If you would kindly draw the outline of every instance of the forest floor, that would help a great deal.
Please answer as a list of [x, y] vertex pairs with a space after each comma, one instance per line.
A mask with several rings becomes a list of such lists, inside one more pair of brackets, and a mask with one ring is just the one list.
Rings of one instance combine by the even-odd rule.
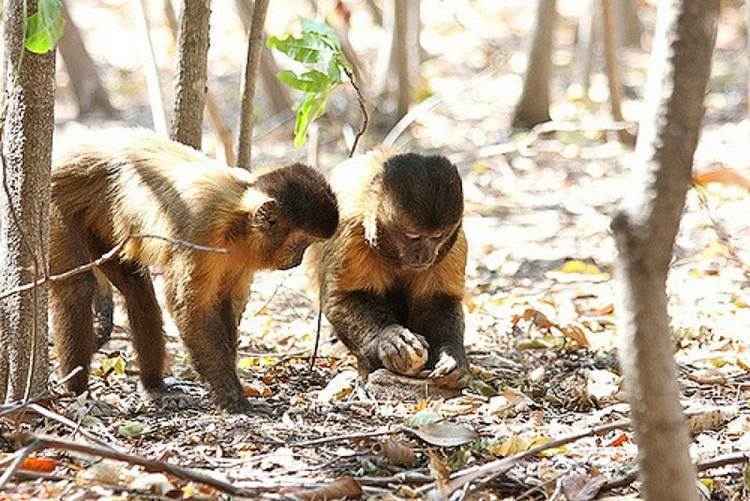
[[[429, 87], [441, 102], [421, 115], [399, 142], [403, 148], [449, 153], [462, 170], [466, 200], [466, 231], [470, 247], [466, 309], [467, 343], [474, 382], [454, 398], [387, 398], [370, 394], [356, 375], [353, 362], [324, 321], [320, 356], [312, 369], [309, 360], [315, 336], [316, 306], [305, 290], [303, 269], [259, 275], [241, 325], [239, 370], [248, 395], [259, 397], [275, 409], [275, 417], [229, 415], [215, 410], [204, 386], [190, 365], [174, 325], [165, 315], [172, 374], [181, 380], [196, 405], [169, 413], [145, 402], [137, 392], [137, 368], [122, 308], [117, 309], [115, 338], [96, 355], [90, 396], [111, 405], [107, 412], [63, 396], [52, 400], [48, 407], [78, 424], [75, 430], [52, 419], [32, 419], [21, 424], [0, 421], [3, 435], [13, 427], [84, 442], [83, 431], [124, 452], [205, 472], [266, 499], [354, 494], [358, 486], [369, 496], [391, 499], [423, 497], [426, 485], [462, 469], [509, 456], [628, 417], [617, 356], [615, 248], [608, 222], [624, 193], [636, 187], [628, 176], [634, 155], [607, 129], [606, 101], [575, 99], [571, 48], [564, 44], [557, 55], [552, 132], [540, 135], [510, 134], [508, 125], [520, 80], [517, 60], [524, 43], [517, 13], [508, 6], [474, 22], [512, 27], [498, 39], [428, 21], [428, 33], [441, 33], [438, 53], [460, 37], [477, 58], [453, 50], [425, 64]], [[684, 409], [690, 414], [691, 456], [700, 465], [750, 448], [750, 288], [750, 232], [747, 191], [740, 186], [714, 183], [690, 191], [668, 283], [670, 313]], [[628, 477], [635, 466], [637, 448], [631, 431], [625, 426], [593, 434], [513, 462], [507, 471], [465, 493], [469, 499], [549, 499], [564, 494], [568, 500], [588, 500], [597, 496], [636, 500], [639, 483]], [[53, 462], [24, 462], [24, 468], [53, 468], [46, 479], [11, 481], [0, 499], [215, 498], [223, 495], [220, 490], [167, 473], [147, 473], [141, 467], [69, 451], [47, 450], [33, 455]], [[744, 42], [738, 41], [740, 15], [731, 10], [723, 16], [704, 132], [696, 157], [696, 173], [726, 168], [750, 177], [747, 152], [750, 123], [746, 118]], [[750, 471], [741, 460], [701, 471], [699, 487], [707, 500], [749, 499]], [[628, 118], [638, 119], [638, 100], [647, 66], [646, 54], [630, 50], [624, 60]], [[332, 132], [321, 149], [321, 166], [343, 159], [346, 149]], [[291, 158], [287, 137], [265, 137], [268, 157]], [[77, 124], [60, 124], [57, 142], [75, 133]], [[592, 94], [603, 85], [596, 74]]]

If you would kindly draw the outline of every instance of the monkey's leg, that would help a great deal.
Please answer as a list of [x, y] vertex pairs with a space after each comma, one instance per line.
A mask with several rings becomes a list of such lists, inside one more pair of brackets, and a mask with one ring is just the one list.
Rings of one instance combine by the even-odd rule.
[[[87, 388], [90, 364], [95, 348], [92, 313], [92, 304], [96, 283], [93, 273], [86, 271], [67, 280], [51, 282], [49, 288], [49, 307], [52, 332], [56, 352], [60, 361], [61, 376], [65, 376], [80, 366], [82, 370], [68, 380], [66, 385], [69, 390], [77, 394], [83, 393]], [[50, 242], [50, 271], [54, 274], [64, 273], [90, 261], [80, 228], [67, 224], [55, 205], [51, 206]]]
[[94, 329], [96, 342], [95, 347], [96, 352], [109, 342], [114, 326], [114, 303], [112, 295], [112, 288], [103, 275], [99, 272], [95, 270], [94, 275], [96, 277], [97, 285], [93, 300], [93, 307]]
[[68, 280], [50, 283], [49, 299], [50, 319], [56, 352], [60, 361], [60, 371], [63, 378], [78, 367], [83, 369], [70, 378], [66, 384], [68, 390], [76, 394], [82, 393], [87, 389], [89, 372], [92, 357], [95, 351], [95, 337], [93, 329], [92, 304], [96, 283], [92, 274], [87, 272], [79, 275]]
[[162, 316], [148, 271], [133, 263], [117, 262], [112, 261], [101, 266], [101, 270], [107, 278], [122, 294], [126, 305], [132, 341], [137, 354], [140, 371], [140, 378], [145, 390], [154, 396], [166, 390], [163, 385], [163, 376], [165, 360], [165, 345]]
[[[171, 275], [167, 281], [166, 293], [170, 311], [191, 356], [192, 362], [201, 376], [209, 385], [218, 405], [229, 412], [254, 414], [269, 412], [265, 405], [251, 403], [244, 395], [242, 386], [236, 372], [237, 322], [230, 297], [219, 298], [218, 303], [205, 305], [205, 298], [198, 296], [209, 294], [192, 277], [180, 278]], [[186, 266], [172, 266], [176, 269], [191, 269]]]
[[384, 367], [396, 373], [412, 376], [422, 370], [427, 360], [427, 343], [424, 337], [401, 326], [387, 298], [362, 291], [332, 294], [326, 298], [324, 306], [326, 316], [333, 326], [336, 335], [358, 359], [360, 372], [369, 373], [379, 368]]
[[433, 369], [431, 377], [436, 378], [459, 379], [468, 367], [464, 344], [464, 318], [460, 300], [452, 297], [444, 295], [416, 301], [411, 307], [407, 325], [416, 332], [420, 333], [426, 338], [429, 345], [429, 359], [426, 367]]

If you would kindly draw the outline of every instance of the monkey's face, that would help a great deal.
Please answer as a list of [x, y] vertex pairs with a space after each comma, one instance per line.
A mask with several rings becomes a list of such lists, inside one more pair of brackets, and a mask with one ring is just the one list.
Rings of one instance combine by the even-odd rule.
[[305, 250], [313, 243], [322, 239], [320, 239], [309, 235], [305, 232], [301, 230], [290, 231], [282, 244], [278, 246], [276, 250], [273, 254], [270, 267], [277, 270], [287, 270], [295, 267], [301, 264]]
[[388, 246], [392, 258], [396, 259], [403, 268], [415, 271], [423, 271], [434, 265], [440, 255], [441, 251], [454, 233], [456, 229], [455, 224], [449, 227], [431, 231], [410, 227], [392, 227], [384, 231], [385, 235], [382, 244]]

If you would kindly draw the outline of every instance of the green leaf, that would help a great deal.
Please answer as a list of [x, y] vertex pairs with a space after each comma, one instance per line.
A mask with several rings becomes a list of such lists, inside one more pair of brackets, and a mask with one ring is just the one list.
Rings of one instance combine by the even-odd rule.
[[38, 54], [44, 54], [54, 49], [55, 45], [63, 35], [64, 29], [64, 21], [62, 15], [62, 7], [61, 0], [39, 0], [36, 13], [26, 19], [25, 48], [31, 52]]
[[308, 126], [324, 112], [328, 96], [328, 93], [322, 94], [318, 93], [316, 94], [308, 94], [297, 109], [294, 135], [294, 147], [302, 147], [306, 142]]
[[135, 438], [145, 434], [146, 428], [144, 424], [137, 421], [129, 420], [124, 420], [119, 424], [118, 429], [118, 434], [124, 437], [129, 438]]
[[302, 30], [303, 34], [314, 34], [320, 37], [331, 48], [337, 51], [342, 50], [336, 33], [330, 26], [323, 22], [309, 19], [302, 19]]
[[331, 57], [332, 53], [332, 48], [320, 38], [310, 34], [303, 34], [301, 38], [296, 38], [290, 35], [284, 38], [280, 38], [273, 36], [269, 37], [266, 45], [270, 48], [278, 50], [296, 61], [303, 63], [316, 63]]
[[291, 88], [305, 92], [325, 92], [332, 82], [327, 75], [317, 70], [311, 70], [306, 72], [299, 76], [293, 72], [285, 69], [277, 74], [277, 78]]

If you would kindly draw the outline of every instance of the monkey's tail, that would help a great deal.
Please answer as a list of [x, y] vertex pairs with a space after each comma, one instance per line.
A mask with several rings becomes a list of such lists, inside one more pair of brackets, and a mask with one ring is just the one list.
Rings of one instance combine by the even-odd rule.
[[110, 340], [114, 325], [114, 304], [111, 286], [104, 276], [100, 272], [95, 270], [93, 275], [96, 277], [97, 285], [96, 291], [92, 305], [94, 322], [95, 344], [95, 351], [99, 350]]

